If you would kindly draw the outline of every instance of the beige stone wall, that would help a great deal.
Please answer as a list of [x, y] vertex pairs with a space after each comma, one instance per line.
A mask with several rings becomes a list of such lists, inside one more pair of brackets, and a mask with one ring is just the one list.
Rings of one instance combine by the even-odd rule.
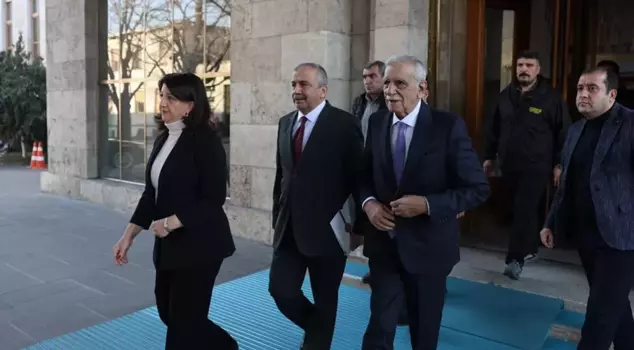
[[390, 56], [408, 54], [416, 56], [426, 64], [428, 53], [428, 32], [429, 0], [372, 0], [373, 10], [370, 32], [370, 56], [374, 59], [387, 60]]
[[329, 76], [329, 100], [333, 105], [348, 110], [350, 104], [352, 9], [356, 2], [352, 0], [234, 0], [232, 11], [232, 74], [231, 96], [232, 102], [230, 176], [231, 187], [228, 213], [234, 234], [271, 244], [272, 236], [271, 222], [272, 190], [275, 173], [275, 162], [277, 123], [280, 117], [293, 110], [290, 83], [293, 67], [302, 62], [315, 62], [323, 65]]

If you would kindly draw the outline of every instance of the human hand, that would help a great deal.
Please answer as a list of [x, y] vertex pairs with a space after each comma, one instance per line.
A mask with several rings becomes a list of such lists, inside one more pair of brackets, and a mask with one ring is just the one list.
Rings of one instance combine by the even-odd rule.
[[493, 161], [491, 160], [485, 160], [483, 164], [484, 171], [486, 175], [486, 176], [490, 177], [492, 175], [493, 171]]
[[554, 241], [553, 234], [552, 230], [548, 228], [545, 228], [541, 230], [540, 235], [541, 241], [544, 245], [546, 247], [550, 249], [554, 247]]
[[460, 218], [464, 217], [465, 213], [464, 211], [459, 213], [458, 213], [456, 217], [456, 219], [460, 219]]
[[127, 253], [131, 246], [133, 242], [133, 238], [126, 235], [123, 235], [113, 248], [113, 252], [115, 263], [119, 265], [126, 264], [128, 263]]
[[171, 232], [168, 232], [165, 228], [165, 221], [168, 219], [164, 218], [166, 219], [162, 219], [154, 221], [151, 225], [149, 229], [156, 237], [161, 238], [165, 238]]
[[562, 173], [562, 171], [560, 167], [557, 167], [553, 169], [553, 184], [555, 187], [559, 186], [560, 182], [560, 178]]
[[394, 216], [388, 207], [384, 205], [373, 199], [371, 199], [363, 205], [363, 209], [367, 216], [373, 226], [379, 230], [384, 231], [391, 231], [394, 227]]
[[422, 196], [406, 195], [390, 203], [391, 208], [393, 213], [398, 216], [407, 218], [416, 216], [424, 214], [428, 211], [426, 198]]

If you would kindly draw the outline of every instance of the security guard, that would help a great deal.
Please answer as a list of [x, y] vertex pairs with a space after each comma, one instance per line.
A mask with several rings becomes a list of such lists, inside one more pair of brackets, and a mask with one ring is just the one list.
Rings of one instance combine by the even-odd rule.
[[540, 204], [550, 180], [557, 187], [561, 173], [559, 162], [559, 156], [570, 120], [567, 107], [559, 92], [551, 86], [549, 82], [540, 75], [540, 64], [538, 56], [531, 52], [522, 52], [517, 56], [516, 69], [516, 78], [501, 92], [498, 103], [492, 117], [488, 121], [485, 133], [484, 168], [489, 176], [493, 170], [493, 162], [498, 158], [502, 175], [502, 179], [507, 191], [513, 198], [513, 225], [506, 258], [505, 275], [512, 279], [519, 279], [525, 263], [536, 259], [539, 242], [540, 220]]

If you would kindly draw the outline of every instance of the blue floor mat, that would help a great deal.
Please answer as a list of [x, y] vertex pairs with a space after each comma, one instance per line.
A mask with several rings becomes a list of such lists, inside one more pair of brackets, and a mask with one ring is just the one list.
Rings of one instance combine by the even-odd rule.
[[561, 340], [552, 338], [548, 338], [541, 349], [539, 350], [575, 350], [577, 349], [577, 345], [576, 343], [568, 342]]
[[[563, 310], [563, 301], [488, 284], [474, 282], [449, 277], [447, 284], [448, 292], [444, 309], [442, 325], [447, 328], [489, 339], [521, 349], [539, 349], [547, 337], [551, 325]], [[360, 277], [366, 274], [369, 270], [366, 264], [351, 261], [346, 264], [345, 273], [353, 276]]]
[[[496, 287], [463, 281], [456, 281], [450, 285], [448, 302], [445, 311], [438, 350], [485, 350], [540, 349], [548, 334], [548, 330], [557, 313], [558, 304], [527, 296], [520, 293], [496, 292]], [[232, 334], [240, 344], [240, 349], [265, 350], [298, 349], [303, 332], [279, 313], [267, 291], [268, 274], [267, 270], [215, 287], [210, 317]], [[114, 320], [43, 342], [28, 349], [66, 349], [73, 348], [85, 350], [102, 349], [162, 349], [165, 335], [165, 329], [158, 317], [156, 308], [152, 307]], [[359, 349], [369, 315], [369, 291], [343, 285], [340, 290], [340, 300], [336, 331], [332, 349], [339, 350]], [[411, 349], [407, 327], [398, 327], [394, 349]], [[310, 289], [306, 279], [304, 286], [305, 293], [310, 297]], [[513, 315], [514, 311], [518, 312], [516, 319]]]
[[369, 268], [367, 264], [352, 261], [348, 261], [345, 268], [344, 273], [353, 276], [361, 278], [362, 277], [367, 273], [369, 272]]

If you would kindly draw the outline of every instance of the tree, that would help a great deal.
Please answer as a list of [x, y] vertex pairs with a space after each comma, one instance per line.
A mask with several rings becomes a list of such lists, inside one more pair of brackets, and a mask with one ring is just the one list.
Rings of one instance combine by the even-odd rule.
[[26, 157], [26, 142], [32, 140], [42, 141], [46, 145], [47, 132], [46, 125], [46, 72], [40, 58], [31, 59], [31, 55], [25, 51], [22, 33], [13, 49], [0, 53], [0, 138], [14, 142], [18, 140], [21, 144], [23, 157]]

